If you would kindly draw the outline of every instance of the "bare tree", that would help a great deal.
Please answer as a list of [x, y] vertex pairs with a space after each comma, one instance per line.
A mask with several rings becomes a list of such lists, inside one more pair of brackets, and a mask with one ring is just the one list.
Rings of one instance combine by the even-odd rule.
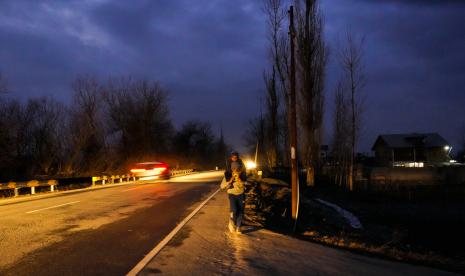
[[350, 125], [349, 106], [343, 84], [339, 82], [336, 88], [335, 93], [333, 130], [332, 147], [332, 158], [334, 182], [341, 187], [347, 187], [347, 180], [349, 163], [351, 152]]
[[315, 169], [320, 166], [320, 149], [323, 130], [322, 131], [324, 108], [324, 89], [325, 73], [327, 57], [327, 49], [324, 42], [323, 33], [324, 24], [319, 9], [317, 0], [296, 0], [297, 24], [297, 34], [296, 38], [297, 42], [298, 52], [297, 60], [298, 64], [298, 72], [300, 112], [299, 116], [301, 127], [301, 133], [303, 148], [303, 160], [307, 170], [307, 185], [313, 185]]
[[62, 124], [65, 118], [63, 105], [49, 98], [31, 99], [25, 104], [12, 100], [3, 102], [0, 114], [0, 149], [2, 153], [0, 160], [0, 175], [11, 178], [20, 177], [33, 177], [39, 174], [45, 174], [50, 175], [56, 173], [60, 166], [63, 153], [62, 132]]
[[180, 130], [174, 135], [173, 140], [174, 151], [182, 160], [187, 165], [191, 167], [197, 168], [207, 165], [211, 165], [218, 162], [217, 160], [213, 160], [217, 157], [215, 151], [217, 150], [215, 142], [215, 137], [212, 132], [210, 123], [197, 121], [189, 121], [184, 123]]
[[267, 163], [270, 169], [276, 166], [280, 158], [279, 153], [278, 143], [279, 139], [279, 99], [277, 91], [276, 82], [276, 74], [274, 66], [272, 72], [269, 76], [264, 72], [264, 79], [266, 87], [267, 94], [266, 95], [266, 116], [267, 130], [265, 140], [265, 144], [260, 146], [265, 147]]
[[50, 98], [41, 98], [39, 99], [34, 99], [29, 101], [26, 107], [26, 111], [29, 117], [33, 118], [30, 131], [29, 152], [35, 166], [32, 166], [30, 175], [37, 173], [48, 175], [52, 175], [56, 173], [60, 167], [63, 147], [62, 139], [63, 135], [62, 134], [65, 116], [64, 115], [64, 105]]
[[287, 107], [288, 101], [288, 84], [289, 66], [288, 41], [286, 29], [284, 25], [286, 22], [287, 15], [285, 7], [284, 8], [285, 1], [281, 0], [264, 0], [264, 10], [267, 17], [267, 22], [269, 30], [268, 38], [270, 43], [270, 55], [273, 67], [276, 72], [279, 79], [280, 89], [285, 100]]
[[[0, 154], [0, 176], [4, 178], [11, 178], [18, 174], [18, 172], [23, 171], [24, 165], [21, 166], [20, 158], [25, 155], [25, 143], [27, 140], [24, 134], [28, 128], [25, 128], [23, 117], [23, 106], [17, 101], [0, 101], [0, 150], [3, 154]], [[28, 119], [26, 122], [30, 122]], [[23, 129], [23, 131], [19, 130]]]
[[130, 78], [121, 78], [117, 79], [111, 79], [108, 84], [104, 87], [104, 97], [106, 104], [109, 117], [109, 123], [111, 127], [111, 133], [118, 136], [119, 152], [121, 156], [125, 158], [132, 157], [137, 158], [148, 154], [153, 155], [163, 153], [168, 151], [173, 131], [167, 100], [167, 92], [156, 82], [151, 83], [145, 80], [134, 80]]
[[103, 103], [101, 93], [101, 87], [96, 78], [88, 75], [78, 76], [72, 84], [73, 94], [73, 101], [69, 111], [71, 113], [68, 125], [68, 159], [64, 169], [67, 174], [72, 174], [95, 173], [104, 170], [105, 133], [102, 110], [103, 110]]
[[340, 60], [343, 70], [346, 84], [350, 92], [350, 105], [351, 127], [351, 131], [350, 135], [351, 139], [351, 153], [348, 179], [349, 183], [348, 185], [350, 190], [353, 190], [354, 178], [354, 164], [356, 151], [356, 147], [360, 129], [361, 127], [361, 114], [363, 101], [362, 90], [365, 84], [364, 68], [363, 63], [363, 53], [364, 37], [357, 39], [349, 32], [346, 33], [346, 44], [340, 51]]
[[259, 145], [258, 150], [258, 160], [266, 160], [266, 153], [261, 145], [265, 144], [266, 128], [266, 123], [263, 114], [260, 114], [259, 116], [249, 121], [247, 128], [244, 134], [244, 140], [249, 152], [255, 152], [257, 144]]
[[[267, 17], [269, 47], [271, 66], [271, 70], [264, 74], [264, 78], [267, 91], [267, 122], [269, 130], [269, 139], [265, 139], [269, 142], [271, 148], [269, 156], [269, 164], [273, 166], [288, 159], [288, 154], [281, 154], [288, 146], [288, 141], [287, 124], [282, 124], [279, 122], [282, 112], [288, 118], [289, 94], [288, 96], [289, 86], [288, 82], [289, 70], [289, 57], [287, 29], [284, 25], [287, 19], [287, 11], [285, 7], [286, 1], [280, 0], [264, 0], [264, 10]], [[281, 97], [284, 101], [284, 109], [280, 107]]]

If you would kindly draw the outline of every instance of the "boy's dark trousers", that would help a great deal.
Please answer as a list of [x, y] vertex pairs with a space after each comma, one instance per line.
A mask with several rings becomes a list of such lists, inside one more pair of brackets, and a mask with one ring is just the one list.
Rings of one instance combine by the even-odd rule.
[[228, 194], [230, 205], [230, 210], [231, 214], [230, 218], [236, 227], [240, 227], [241, 225], [245, 207], [245, 196], [244, 194], [238, 195]]

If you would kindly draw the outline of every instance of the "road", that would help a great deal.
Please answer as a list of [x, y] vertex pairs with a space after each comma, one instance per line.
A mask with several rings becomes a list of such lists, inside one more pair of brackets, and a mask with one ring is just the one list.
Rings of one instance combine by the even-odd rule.
[[222, 172], [210, 172], [175, 178], [169, 181], [156, 181], [132, 184], [77, 193], [68, 193], [53, 197], [45, 197], [20, 202], [8, 201], [7, 205], [0, 203], [0, 275], [124, 275], [137, 263], [207, 196], [218, 188]]

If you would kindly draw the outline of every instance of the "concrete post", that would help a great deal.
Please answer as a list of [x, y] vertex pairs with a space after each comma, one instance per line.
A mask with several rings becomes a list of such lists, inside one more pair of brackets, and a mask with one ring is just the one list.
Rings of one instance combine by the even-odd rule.
[[18, 188], [14, 188], [14, 195], [16, 198], [19, 194], [19, 189]]
[[35, 187], [31, 187], [31, 195], [34, 195], [35, 193]]

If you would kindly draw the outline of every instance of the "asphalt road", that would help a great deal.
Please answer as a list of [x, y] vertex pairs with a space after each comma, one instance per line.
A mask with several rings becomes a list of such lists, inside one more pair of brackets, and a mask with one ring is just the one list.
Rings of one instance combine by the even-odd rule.
[[0, 275], [124, 275], [136, 264], [205, 198], [217, 188], [221, 179], [221, 172], [211, 172], [175, 178], [169, 181], [155, 181], [127, 185], [78, 193], [69, 193], [53, 197], [44, 197], [26, 201], [10, 201], [4, 206], [0, 200]]

